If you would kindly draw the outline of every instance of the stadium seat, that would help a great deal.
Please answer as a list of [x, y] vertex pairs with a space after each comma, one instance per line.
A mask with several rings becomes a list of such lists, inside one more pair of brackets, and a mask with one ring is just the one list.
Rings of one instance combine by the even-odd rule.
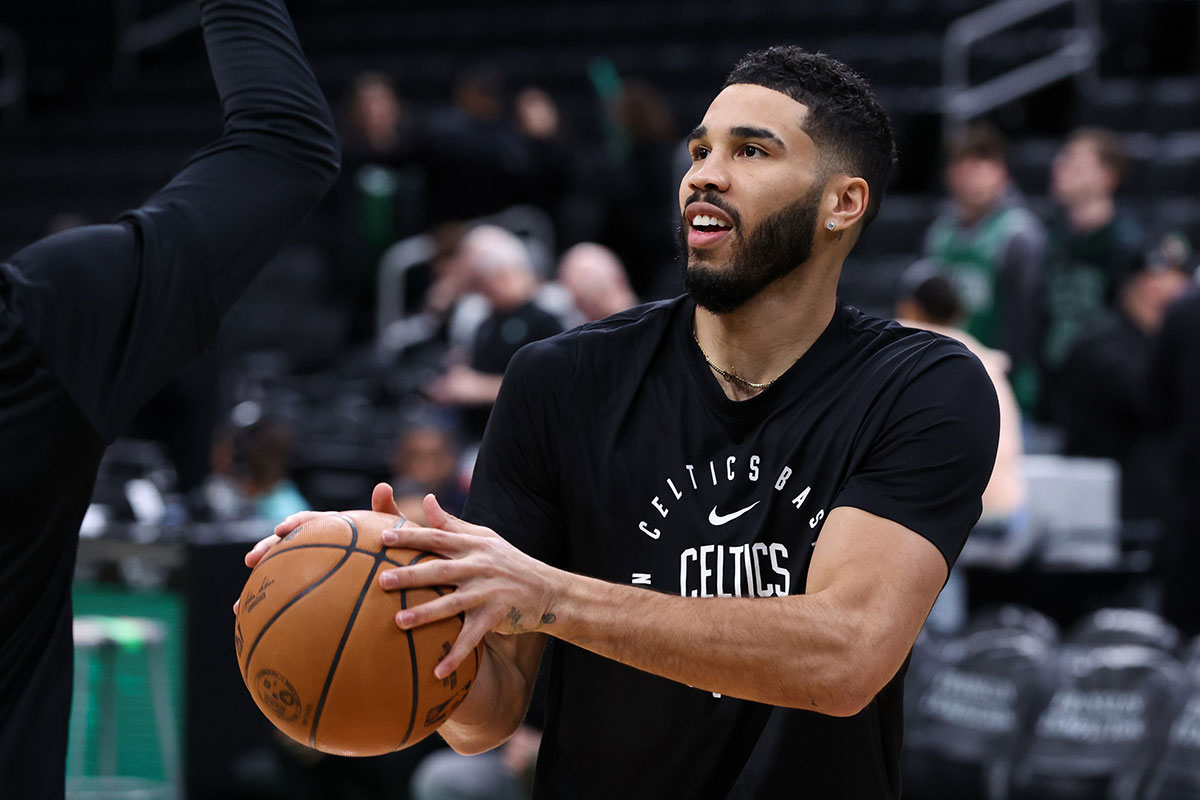
[[1026, 633], [1049, 643], [1057, 643], [1060, 633], [1057, 624], [1049, 617], [1035, 609], [1012, 604], [983, 608], [973, 614], [966, 627], [964, 633], [969, 634], [991, 631], [1016, 631]]
[[1178, 650], [1181, 642], [1181, 635], [1178, 629], [1153, 612], [1132, 608], [1108, 608], [1099, 610], [1079, 621], [1071, 630], [1064, 641], [1069, 645], [1079, 647], [1091, 647], [1109, 645], [1136, 645], [1156, 649], [1173, 656]]
[[906, 698], [909, 708], [904, 756], [905, 796], [922, 800], [959, 800], [963, 798], [1002, 799], [1012, 758], [1032, 714], [1036, 697], [1054, 653], [1054, 643], [1014, 628], [979, 631], [943, 646], [939, 662], [925, 668], [922, 675], [909, 675], [913, 687]]
[[1194, 668], [1191, 672], [1192, 681], [1189, 690], [1176, 705], [1180, 710], [1163, 733], [1165, 747], [1160, 758], [1151, 770], [1139, 795], [1139, 800], [1194, 800], [1200, 796], [1200, 678]]
[[1052, 693], [1040, 711], [1013, 770], [1009, 800], [1134, 800], [1139, 783], [1153, 759], [1156, 733], [1172, 710], [1172, 701], [1182, 684], [1182, 671], [1177, 661], [1156, 649], [1127, 645], [1068, 651], [1060, 658]]

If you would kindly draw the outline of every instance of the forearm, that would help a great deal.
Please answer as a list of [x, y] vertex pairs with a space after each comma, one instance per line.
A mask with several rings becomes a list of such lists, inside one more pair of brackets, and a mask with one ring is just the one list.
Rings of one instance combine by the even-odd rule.
[[806, 709], [839, 716], [855, 714], [894, 673], [859, 657], [872, 647], [852, 615], [840, 611], [821, 594], [766, 598], [684, 598], [563, 573], [558, 576], [559, 600], [553, 609], [555, 621], [543, 629], [551, 635], [618, 662], [704, 690], [773, 705]]
[[[537, 661], [544, 645], [544, 637], [539, 634], [530, 634], [520, 637], [505, 637], [494, 633], [486, 636], [480, 646], [481, 658], [475, 682], [463, 703], [439, 730], [440, 734], [453, 749], [462, 754], [480, 753], [503, 744], [517, 729], [524, 720], [529, 704], [537, 669]], [[529, 656], [521, 657], [517, 651], [521, 646], [536, 650], [529, 675], [522, 671], [521, 663], [531, 663]]]

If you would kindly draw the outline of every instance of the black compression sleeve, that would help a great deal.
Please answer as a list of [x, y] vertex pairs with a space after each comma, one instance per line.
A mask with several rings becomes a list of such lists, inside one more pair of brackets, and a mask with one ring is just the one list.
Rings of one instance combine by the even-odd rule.
[[138, 208], [120, 215], [116, 224], [95, 226], [52, 236], [24, 249], [0, 267], [0, 293], [20, 314], [43, 359], [102, 436], [110, 437], [172, 374], [210, 345], [220, 316], [327, 191], [338, 171], [338, 146], [330, 112], [304, 56], [281, 0], [208, 0], [201, 11], [204, 38], [226, 118], [223, 136], [194, 155], [170, 182]]

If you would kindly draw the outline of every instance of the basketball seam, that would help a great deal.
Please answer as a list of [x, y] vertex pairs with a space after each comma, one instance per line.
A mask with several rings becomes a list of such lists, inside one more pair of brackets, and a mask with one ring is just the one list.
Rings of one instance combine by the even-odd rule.
[[[378, 568], [377, 560], [361, 589], [355, 605], [349, 617], [336, 650], [314, 713], [312, 725], [310, 729], [309, 742], [310, 747], [316, 747], [316, 733], [329, 692], [342, 654], [357, 616], [361, 608], [366, 595], [372, 584]], [[341, 515], [337, 515], [350, 525], [353, 533], [352, 545], [357, 542], [358, 532], [355, 523], [350, 519]]]
[[[415, 643], [411, 630], [405, 630], [409, 649], [412, 678], [411, 682], [412, 690], [411, 708], [408, 729], [400, 744], [402, 748], [406, 745], [414, 730], [419, 698], [419, 673]], [[407, 590], [401, 590], [401, 609], [407, 609]]]
[[[309, 543], [305, 544], [294, 545], [281, 549], [272, 551], [259, 562], [264, 563], [269, 560], [292, 552], [310, 549], [328, 549], [343, 550], [353, 553], [360, 553], [370, 557], [374, 557], [378, 554], [374, 551], [349, 545], [345, 545], [329, 543]], [[399, 566], [404, 566], [396, 562], [392, 562]]]
[[[349, 559], [355, 551], [354, 549], [346, 549], [341, 559], [324, 575], [316, 581], [310, 584], [302, 591], [278, 609], [259, 631], [247, 654], [243, 670], [244, 680], [249, 684], [248, 675], [254, 652], [265, 634], [276, 621], [293, 605], [327, 580], [341, 568]], [[358, 533], [353, 521], [343, 515], [335, 515], [349, 524], [352, 532], [351, 548], [356, 544]]]

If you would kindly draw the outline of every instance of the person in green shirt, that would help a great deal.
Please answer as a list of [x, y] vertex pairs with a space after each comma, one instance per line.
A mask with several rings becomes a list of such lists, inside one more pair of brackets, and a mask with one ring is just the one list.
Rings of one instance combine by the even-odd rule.
[[1032, 409], [1036, 381], [1034, 325], [1037, 307], [1038, 274], [1045, 238], [1043, 225], [1027, 207], [1009, 175], [1004, 137], [996, 128], [979, 121], [963, 129], [948, 142], [945, 181], [951, 199], [948, 209], [935, 220], [925, 236], [925, 255], [954, 286], [964, 308], [963, 329], [986, 347], [1006, 352], [1012, 366], [1009, 375], [1023, 410]]
[[1039, 343], [1040, 381], [1037, 415], [1042, 421], [1062, 425], [1070, 414], [1070, 403], [1061, 378], [1064, 363], [1085, 330], [1115, 306], [1118, 284], [1140, 259], [1146, 243], [1141, 227], [1132, 217], [1117, 208], [1115, 195], [1125, 169], [1125, 153], [1120, 138], [1108, 130], [1088, 127], [1071, 133], [1051, 165], [1051, 193], [1059, 208], [1048, 227], [1047, 243], [1042, 265], [1041, 324]]

